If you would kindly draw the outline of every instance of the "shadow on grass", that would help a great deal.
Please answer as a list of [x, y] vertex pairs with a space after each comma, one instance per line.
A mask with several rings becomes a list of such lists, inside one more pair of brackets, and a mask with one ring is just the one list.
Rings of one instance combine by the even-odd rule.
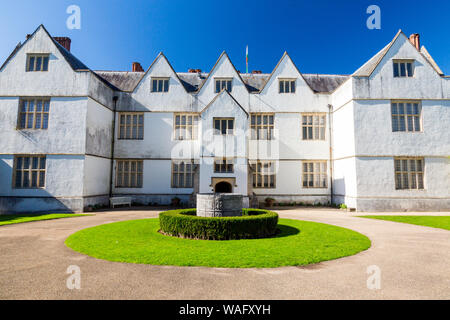
[[298, 234], [301, 232], [300, 230], [294, 227], [281, 224], [278, 224], [277, 228], [279, 232], [274, 236], [271, 238], [279, 238], [297, 235]]

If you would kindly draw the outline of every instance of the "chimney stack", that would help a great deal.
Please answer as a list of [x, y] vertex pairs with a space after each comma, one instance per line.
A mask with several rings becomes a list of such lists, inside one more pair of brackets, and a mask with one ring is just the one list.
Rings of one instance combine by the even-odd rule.
[[420, 51], [420, 35], [416, 33], [415, 34], [411, 34], [409, 38], [410, 42]]
[[68, 51], [70, 52], [71, 46], [71, 39], [68, 37], [54, 37], [55, 42], [56, 41]]
[[191, 73], [201, 73], [202, 72], [201, 69], [188, 69], [188, 72]]
[[254, 70], [253, 69], [252, 74], [262, 74], [262, 71], [258, 70]]
[[144, 72], [144, 70], [139, 62], [133, 62], [132, 65], [132, 72]]

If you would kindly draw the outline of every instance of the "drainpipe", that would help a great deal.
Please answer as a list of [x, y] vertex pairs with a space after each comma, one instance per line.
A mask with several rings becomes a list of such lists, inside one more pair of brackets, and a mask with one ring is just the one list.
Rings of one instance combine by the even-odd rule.
[[333, 158], [332, 139], [332, 115], [331, 111], [333, 106], [330, 104], [328, 104], [329, 112], [328, 111], [329, 127], [329, 152], [330, 172], [330, 200], [332, 204], [333, 202]]
[[112, 131], [111, 144], [111, 153], [110, 174], [110, 182], [109, 195], [110, 199], [112, 197], [114, 181], [113, 180], [114, 157], [115, 138], [116, 126], [116, 109], [118, 98], [118, 96], [114, 96], [113, 99], [113, 106], [114, 104], [113, 111]]

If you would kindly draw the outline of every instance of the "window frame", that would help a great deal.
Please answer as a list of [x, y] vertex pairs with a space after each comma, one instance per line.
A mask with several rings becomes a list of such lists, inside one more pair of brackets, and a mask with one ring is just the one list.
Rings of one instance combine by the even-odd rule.
[[[170, 89], [170, 77], [151, 77], [151, 87], [150, 89], [151, 93], [168, 93]], [[159, 86], [160, 80], [162, 83], [162, 89], [163, 90], [159, 91]], [[167, 81], [167, 90], [164, 90], [166, 81]], [[155, 89], [154, 82], [155, 81], [157, 81], [156, 87]]]
[[[393, 59], [393, 78], [414, 78], [415, 76], [415, 59]], [[408, 64], [411, 64], [411, 73], [413, 74], [409, 75], [409, 73]], [[404, 70], [405, 74], [404, 76], [401, 75], [402, 71], [402, 65], [404, 66]], [[397, 76], [396, 73], [396, 64], [398, 65], [397, 70]]]
[[[297, 78], [278, 78], [278, 84], [279, 94], [295, 94], [296, 92], [296, 84]], [[286, 83], [289, 83], [289, 86], [287, 87], [289, 90], [290, 91], [286, 91]], [[283, 87], [283, 91], [282, 88], [282, 86]]]
[[[214, 80], [214, 93], [220, 93], [224, 88], [227, 92], [231, 93], [233, 88], [233, 78], [221, 77], [215, 77]], [[219, 89], [218, 91], [217, 89], [217, 83], [220, 82]], [[223, 86], [223, 84], [225, 81], [225, 86]], [[228, 86], [228, 82], [229, 84], [229, 89]]]
[[[26, 72], [47, 72], [49, 71], [50, 57], [50, 53], [27, 53], [26, 70]], [[41, 58], [41, 61], [40, 70], [36, 70], [38, 58]], [[33, 62], [33, 70], [30, 69], [31, 61], [32, 57], [34, 59]], [[45, 71], [44, 68], [45, 64], [44, 63], [45, 59], [47, 59], [47, 68]]]
[[[16, 128], [18, 130], [48, 130], [49, 126], [50, 118], [50, 110], [51, 98], [47, 97], [20, 97], [19, 100], [18, 114]], [[30, 114], [33, 118], [32, 121], [33, 123], [31, 128], [28, 128], [28, 123]], [[21, 122], [22, 114], [25, 114], [25, 120], [24, 127], [21, 126]], [[40, 117], [40, 127], [36, 129], [37, 117], [38, 114]], [[37, 111], [38, 102], [42, 103], [41, 104], [41, 111]], [[27, 104], [26, 111], [22, 110], [23, 105], [26, 101]], [[33, 102], [33, 111], [29, 111], [30, 106], [30, 102]], [[45, 122], [45, 116], [47, 116], [47, 120], [46, 127], [43, 127]], [[46, 112], [46, 106], [48, 106], [48, 110]]]
[[[301, 113], [300, 117], [302, 141], [311, 141], [315, 140], [322, 141], [327, 141], [327, 113], [310, 112], [308, 113]], [[304, 117], [307, 117], [306, 124], [304, 122]], [[309, 123], [309, 117], [313, 117], [311, 119], [311, 123]], [[321, 120], [323, 117], [323, 124], [321, 124]], [[315, 117], [317, 117], [317, 122], [316, 124]], [[319, 135], [316, 138], [316, 132]], [[305, 135], [305, 129], [306, 127], [306, 138]], [[318, 132], [315, 131], [317, 127]], [[309, 137], [311, 133], [312, 137]], [[322, 137], [323, 132], [323, 139]]]
[[[225, 174], [234, 173], [234, 165], [235, 163], [234, 158], [231, 158], [223, 157], [221, 158], [215, 158], [214, 161], [214, 173], [218, 173]], [[216, 170], [218, 165], [219, 167], [220, 165], [220, 170]], [[229, 166], [231, 166], [231, 171], [228, 170]], [[218, 163], [219, 161], [223, 163]], [[221, 170], [224, 168], [225, 168], [225, 170]]]
[[[227, 117], [213, 117], [213, 125], [214, 135], [217, 136], [223, 135], [228, 136], [233, 136], [235, 131], [235, 118]], [[227, 128], [226, 129], [226, 133], [223, 133], [223, 121], [226, 121]], [[217, 130], [215, 125], [216, 121], [220, 121], [220, 128], [221, 129]], [[231, 129], [231, 133], [230, 134], [229, 123], [231, 121], [232, 121], [233, 127], [233, 129]]]
[[[255, 160], [249, 162], [252, 170], [252, 189], [276, 189], [276, 183], [277, 179], [276, 178], [277, 174], [276, 169], [277, 161], [273, 160]], [[266, 186], [264, 185], [265, 181], [264, 176], [270, 177], [267, 179], [268, 185]], [[263, 170], [265, 165], [268, 165], [267, 170]], [[258, 186], [258, 182], [261, 182], [261, 186]], [[271, 180], [273, 180], [273, 184], [271, 187]], [[260, 165], [260, 168], [257, 166]]]
[[[401, 157], [394, 157], [394, 178], [395, 190], [398, 191], [406, 190], [407, 191], [421, 191], [425, 190], [425, 157]], [[418, 161], [421, 161], [421, 171], [418, 171], [417, 168]], [[405, 182], [404, 177], [407, 176], [407, 188], [403, 187]], [[411, 168], [411, 161], [414, 161], [414, 170], [410, 170]], [[414, 179], [415, 187], [412, 187], [412, 177], [414, 174]], [[404, 168], [404, 161], [406, 161], [407, 171], [403, 170]], [[400, 170], [397, 170], [397, 160], [400, 164]], [[400, 176], [400, 184], [396, 177]], [[418, 178], [421, 174], [421, 180]]]
[[[393, 133], [423, 133], [423, 127], [422, 106], [422, 102], [419, 100], [391, 100], [391, 127]], [[400, 130], [400, 118], [403, 118], [405, 130]], [[413, 130], [409, 130], [409, 125], [408, 118], [412, 116], [412, 126]], [[404, 113], [400, 114], [399, 111], [399, 104], [403, 104]], [[394, 130], [394, 117], [398, 118], [397, 119], [397, 130]], [[408, 113], [407, 104], [411, 104], [412, 105], [411, 109], [413, 113]], [[414, 114], [414, 106], [416, 103], [418, 106], [418, 114]], [[415, 118], [418, 118], [418, 125], [420, 126], [419, 130], [415, 130], [416, 124]], [[394, 109], [394, 104], [396, 104], [397, 112], [396, 114], [393, 113]]]
[[[275, 126], [275, 113], [250, 113], [250, 140], [259, 141], [266, 141], [275, 140], [274, 130]], [[261, 138], [260, 131], [264, 132], [265, 129], [267, 133], [266, 135], [266, 139]], [[262, 123], [258, 124], [258, 117], [261, 117], [261, 122]], [[264, 124], [264, 118], [267, 117], [267, 124]], [[270, 123], [270, 118], [272, 118], [272, 123]], [[254, 123], [253, 125], [253, 119], [255, 119]]]
[[[173, 140], [182, 141], [193, 141], [198, 140], [198, 134], [200, 119], [200, 113], [174, 113], [173, 122]], [[191, 128], [192, 135], [189, 139], [188, 136], [189, 128]], [[182, 117], [186, 117], [185, 124], [182, 124]], [[180, 117], [180, 122], [181, 123], [177, 124], [177, 117]], [[188, 117], [191, 118], [191, 124], [188, 123]], [[183, 135], [179, 134], [184, 131], [184, 138], [182, 138]], [[178, 134], [177, 135], [177, 130], [180, 130]]]
[[[302, 160], [302, 175], [301, 182], [302, 188], [307, 189], [328, 189], [328, 160]], [[323, 180], [322, 179], [324, 175], [325, 181], [325, 186], [322, 185]], [[316, 165], [318, 165], [319, 171], [316, 171]], [[308, 169], [305, 172], [305, 164]], [[312, 172], [309, 169], [312, 164]], [[312, 180], [310, 179], [312, 175]], [[306, 181], [306, 186], [304, 185]], [[309, 184], [312, 182], [312, 185]], [[307, 177], [305, 180], [305, 176]], [[318, 177], [318, 179], [315, 178]]]
[[[144, 159], [116, 159], [115, 182], [115, 189], [142, 189], [144, 184]], [[121, 183], [119, 183], [119, 178], [120, 170], [119, 172], [120, 163], [122, 163], [122, 172], [121, 170], [122, 176]], [[136, 185], [132, 186], [131, 182], [132, 178], [132, 175], [135, 175], [135, 181]], [[128, 174], [128, 184], [124, 184], [125, 178], [125, 173]], [[126, 172], [123, 165], [127, 162], [128, 164], [128, 169]], [[135, 170], [136, 171], [132, 171], [132, 163], [136, 163]], [[138, 178], [141, 174], [141, 184], [138, 183], [139, 179]], [[142, 170], [139, 170], [139, 164], [141, 164]]]
[[[197, 166], [194, 160], [192, 159], [172, 159], [171, 164], [171, 188], [176, 189], [190, 189], [194, 188], [194, 179], [196, 167]], [[180, 186], [179, 180], [181, 180], [177, 177], [178, 181], [176, 185], [175, 182], [174, 175], [175, 173], [179, 175], [182, 174], [183, 176], [183, 186]], [[186, 186], [186, 176], [189, 176], [187, 175], [191, 175], [191, 184], [190, 186]], [[186, 165], [187, 163], [191, 165], [190, 168], [189, 173], [186, 169]], [[179, 166], [182, 162], [183, 164], [183, 171], [179, 171]], [[178, 168], [177, 172], [174, 171], [175, 164], [177, 164]]]
[[[20, 189], [24, 190], [29, 189], [46, 189], [47, 163], [47, 155], [41, 154], [14, 154], [13, 164], [12, 185], [12, 189]], [[29, 185], [27, 186], [23, 186], [24, 176], [23, 171], [28, 171], [28, 175]], [[19, 169], [21, 172], [21, 186], [17, 186], [16, 180], [17, 176], [17, 172]], [[37, 171], [36, 182], [36, 186], [32, 187], [32, 173]], [[38, 168], [32, 169], [33, 162], [33, 158], [38, 158]], [[28, 169], [24, 169], [23, 164], [25, 163], [24, 158], [29, 158], [29, 162]], [[17, 168], [18, 158], [22, 158], [22, 168], [20, 169]], [[44, 176], [43, 181], [43, 185], [40, 184], [40, 175], [42, 171]], [[44, 168], [41, 168], [42, 164], [41, 159], [44, 159]]]
[[[145, 112], [118, 112], [118, 140], [144, 140], [145, 132]], [[133, 137], [133, 130], [136, 126], [136, 137]], [[131, 136], [127, 137], [127, 128], [130, 128], [129, 132]], [[137, 118], [137, 122], [138, 123], [134, 124], [134, 116], [138, 117]], [[122, 117], [123, 116], [125, 117], [124, 124], [121, 123]], [[142, 128], [142, 137], [140, 137], [140, 132], [139, 128]], [[142, 124], [139, 123], [139, 119], [142, 115]], [[127, 124], [128, 117], [130, 117], [130, 124]], [[125, 132], [122, 138], [122, 132]]]

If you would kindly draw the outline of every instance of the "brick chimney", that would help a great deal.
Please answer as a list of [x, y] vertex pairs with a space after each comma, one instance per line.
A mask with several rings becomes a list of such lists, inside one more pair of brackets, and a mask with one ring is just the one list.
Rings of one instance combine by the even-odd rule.
[[191, 73], [201, 73], [202, 72], [201, 69], [188, 69], [188, 72]]
[[133, 62], [132, 65], [132, 72], [144, 72], [144, 70], [139, 62]]
[[252, 74], [262, 74], [262, 71], [258, 70], [254, 70], [253, 69]]
[[409, 38], [410, 42], [420, 51], [420, 35], [416, 33], [417, 34], [411, 34]]
[[68, 37], [54, 37], [55, 42], [56, 41], [68, 51], [70, 52], [71, 46], [71, 39]]

